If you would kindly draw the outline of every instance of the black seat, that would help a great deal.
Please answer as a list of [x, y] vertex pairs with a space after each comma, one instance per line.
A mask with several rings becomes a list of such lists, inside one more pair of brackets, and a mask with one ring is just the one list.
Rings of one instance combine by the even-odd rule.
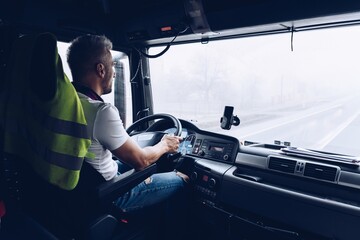
[[28, 215], [19, 208], [19, 201], [21, 197], [21, 193], [19, 185], [19, 176], [17, 170], [10, 166], [11, 162], [7, 161], [3, 151], [4, 145], [4, 108], [7, 107], [3, 104], [5, 101], [6, 83], [9, 79], [9, 71], [11, 51], [13, 43], [18, 37], [17, 29], [12, 26], [1, 23], [0, 26], [0, 100], [0, 151], [0, 199], [4, 212], [2, 212], [1, 217], [0, 239], [24, 239], [32, 236], [37, 239], [52, 240], [57, 238], [53, 235], [33, 218]]
[[[126, 224], [121, 221], [126, 216], [113, 207], [112, 201], [129, 190], [152, 174], [156, 172], [156, 165], [152, 165], [142, 171], [136, 171], [132, 169], [116, 177], [110, 181], [106, 182], [99, 173], [86, 163], [82, 163], [78, 180], [78, 175], [74, 175], [72, 170], [62, 175], [66, 180], [58, 179], [57, 171], [50, 167], [39, 166], [36, 160], [31, 159], [32, 155], [25, 155], [22, 151], [28, 151], [31, 143], [27, 142], [23, 143], [8, 140], [7, 133], [12, 121], [9, 121], [8, 113], [14, 106], [14, 100], [18, 100], [16, 93], [20, 95], [19, 99], [26, 100], [21, 98], [22, 91], [31, 91], [42, 101], [52, 104], [52, 97], [58, 94], [58, 77], [64, 75], [61, 64], [54, 64], [54, 59], [61, 62], [58, 53], [53, 49], [56, 45], [56, 38], [51, 33], [41, 33], [41, 34], [25, 36], [20, 41], [35, 41], [33, 49], [25, 49], [21, 52], [15, 42], [9, 71], [12, 72], [6, 79], [1, 97], [4, 101], [4, 106], [1, 110], [1, 116], [7, 120], [2, 121], [2, 137], [3, 141], [2, 150], [2, 175], [6, 175], [5, 186], [10, 200], [17, 205], [19, 209], [33, 218], [58, 238], [63, 239], [119, 239], [125, 239], [129, 236], [133, 236], [132, 229]], [[60, 185], [64, 183], [74, 182], [75, 188], [65, 189]], [[22, 133], [30, 131], [25, 125], [18, 125]], [[19, 71], [28, 71], [30, 76], [20, 74], [24, 79], [19, 79]], [[56, 181], [50, 181], [55, 174]], [[19, 66], [19, 62], [23, 69], [15, 69]], [[16, 119], [20, 124], [22, 119]], [[22, 118], [27, 115], [22, 113]], [[70, 107], [64, 105], [64, 109]], [[135, 228], [135, 234], [139, 231]], [[55, 162], [61, 161], [57, 158]], [[77, 96], [75, 90], [73, 94]], [[36, 110], [33, 114], [37, 115]]]

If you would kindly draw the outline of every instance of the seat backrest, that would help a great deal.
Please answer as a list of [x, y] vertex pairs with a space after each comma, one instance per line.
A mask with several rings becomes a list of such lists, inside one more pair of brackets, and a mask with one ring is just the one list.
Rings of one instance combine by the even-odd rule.
[[[9, 66], [9, 60], [13, 43], [17, 37], [16, 31], [12, 27], [5, 25], [0, 25], [0, 154], [1, 160], [3, 155], [4, 137], [4, 117], [3, 117], [5, 106], [5, 94], [6, 90], [5, 87], [5, 83], [8, 77], [9, 71], [8, 72]], [[0, 170], [3, 170], [4, 166], [3, 162], [0, 160]], [[0, 198], [1, 196], [1, 189], [4, 188], [0, 188]]]
[[0, 239], [23, 239], [31, 236], [37, 239], [57, 239], [53, 235], [44, 228], [38, 222], [22, 211], [20, 202], [22, 197], [21, 176], [12, 158], [8, 153], [4, 153], [5, 122], [6, 98], [8, 95], [8, 84], [10, 80], [11, 59], [12, 51], [15, 43], [19, 36], [16, 28], [13, 26], [0, 23], [0, 200], [3, 212], [0, 214], [0, 218], [3, 217], [1, 224]]
[[[15, 38], [6, 59], [8, 64], [2, 80], [0, 113], [1, 119], [1, 174], [8, 199], [8, 203], [25, 212], [53, 231], [64, 234], [60, 237], [66, 237], [72, 226], [68, 219], [73, 218], [66, 192], [75, 188], [78, 183], [83, 160], [91, 141], [87, 136], [86, 123], [81, 104], [74, 88], [63, 71], [60, 57], [57, 51], [57, 41], [54, 35], [47, 33], [41, 33]], [[65, 223], [69, 222], [69, 225], [56, 224], [60, 222]]]
[[[2, 162], [3, 156], [4, 134], [4, 123], [2, 115], [3, 110], [5, 106], [3, 97], [5, 90], [5, 80], [7, 79], [8, 73], [9, 58], [11, 53], [12, 45], [15, 40], [17, 36], [15, 29], [7, 25], [0, 23], [0, 117], [1, 115], [0, 122], [0, 206], [1, 204], [0, 211], [0, 220], [6, 213], [5, 199], [8, 196], [4, 193], [8, 192], [6, 190], [7, 187], [5, 183], [7, 177], [5, 173], [5, 165], [3, 161]], [[12, 194], [16, 194], [16, 192], [12, 190]], [[16, 183], [8, 183], [12, 185]]]
[[6, 96], [4, 97], [5, 107], [3, 111], [4, 119], [4, 152], [16, 155], [28, 162], [37, 174], [50, 183], [60, 188], [68, 190], [74, 189], [78, 182], [81, 167], [91, 141], [87, 134], [85, 118], [80, 100], [75, 90], [63, 70], [61, 60], [57, 50], [57, 41], [54, 35], [47, 33], [21, 36], [15, 43], [13, 47], [9, 80], [5, 82]]

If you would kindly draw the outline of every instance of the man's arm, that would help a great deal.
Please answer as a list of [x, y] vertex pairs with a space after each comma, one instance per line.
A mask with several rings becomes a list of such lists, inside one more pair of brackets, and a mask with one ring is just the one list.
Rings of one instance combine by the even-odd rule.
[[125, 143], [118, 148], [112, 151], [114, 155], [137, 170], [140, 170], [150, 165], [155, 162], [164, 154], [168, 152], [174, 152], [178, 149], [181, 137], [165, 135], [160, 142], [153, 146], [142, 148], [132, 139], [128, 138]]

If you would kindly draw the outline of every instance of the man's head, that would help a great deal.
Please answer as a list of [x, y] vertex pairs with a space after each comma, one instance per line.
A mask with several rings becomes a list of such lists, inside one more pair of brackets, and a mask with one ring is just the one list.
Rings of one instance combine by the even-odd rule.
[[97, 91], [100, 95], [110, 93], [112, 90], [112, 82], [115, 75], [114, 74], [113, 64], [114, 64], [110, 50], [112, 49], [112, 43], [106, 36], [92, 35], [84, 35], [73, 40], [67, 52], [67, 60], [73, 77], [73, 81], [87, 85], [91, 85], [88, 87], [94, 87], [95, 85]]

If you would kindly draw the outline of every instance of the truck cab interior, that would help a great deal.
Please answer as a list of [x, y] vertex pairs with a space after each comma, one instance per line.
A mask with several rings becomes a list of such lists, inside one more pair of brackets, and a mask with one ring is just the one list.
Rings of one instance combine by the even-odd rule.
[[[0, 3], [0, 147], [0, 239], [175, 239], [178, 235], [188, 239], [233, 240], [283, 239], [298, 240], [357, 240], [360, 217], [360, 148], [356, 139], [360, 132], [359, 89], [360, 69], [358, 65], [360, 34], [360, 1], [260, 0], [158, 0], [154, 1], [138, 0], [127, 1], [115, 0], [14, 0]], [[45, 166], [32, 155], [24, 157], [24, 152], [36, 145], [26, 138], [13, 138], [13, 130], [36, 136], [41, 146], [34, 151], [45, 152], [50, 138], [44, 116], [56, 108], [55, 115], [65, 111], [80, 114], [76, 99], [61, 92], [73, 81], [66, 60], [66, 51], [72, 39], [85, 34], [105, 35], [112, 41], [116, 75], [112, 93], [104, 96], [104, 100], [116, 106], [128, 133], [142, 147], [156, 144], [165, 133], [183, 137], [178, 153], [163, 155], [158, 162], [140, 171], [129, 168], [108, 183], [79, 157], [76, 164], [66, 162], [60, 154], [48, 154], [49, 160]], [[175, 170], [183, 171], [190, 177], [187, 209], [188, 219], [184, 225], [167, 227], [157, 207], [134, 215], [118, 212], [112, 204], [115, 198], [125, 193], [154, 173]], [[87, 124], [67, 129], [67, 124], [50, 119], [62, 134], [72, 134]], [[64, 150], [76, 148], [76, 142], [63, 140], [58, 145]], [[64, 174], [57, 175], [51, 164], [65, 167]], [[35, 100], [27, 96], [30, 91]], [[50, 101], [54, 95], [58, 101]]]

